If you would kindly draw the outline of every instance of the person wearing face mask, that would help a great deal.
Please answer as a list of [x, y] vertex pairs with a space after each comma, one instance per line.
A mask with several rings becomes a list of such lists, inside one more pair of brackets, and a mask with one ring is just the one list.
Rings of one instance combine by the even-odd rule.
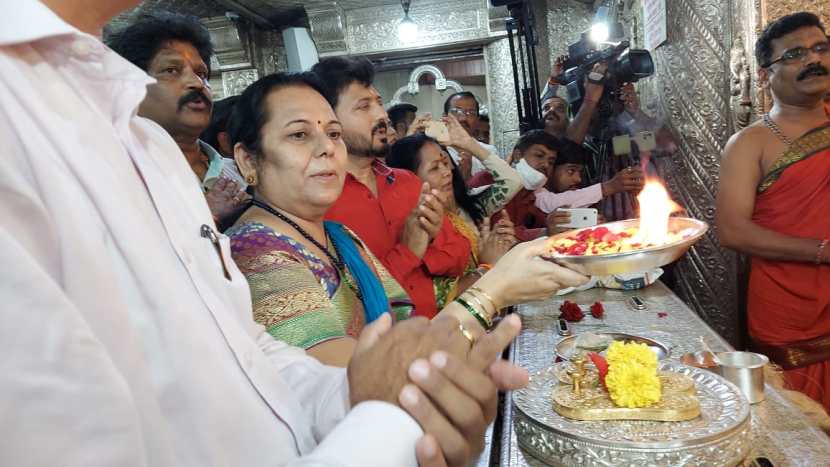
[[[639, 167], [629, 167], [622, 170], [609, 180], [601, 183], [597, 183], [583, 188], [583, 174], [589, 155], [583, 147], [566, 139], [562, 139], [548, 185], [553, 191], [539, 190], [535, 193], [536, 197], [535, 204], [539, 209], [546, 213], [550, 213], [562, 207], [580, 208], [596, 204], [604, 198], [621, 192], [638, 193], [644, 185], [644, 173]], [[562, 216], [569, 217], [566, 212]]]
[[830, 43], [820, 19], [812, 13], [800, 12], [777, 19], [768, 25], [755, 44], [759, 84], [772, 95], [773, 107], [757, 121], [732, 137], [726, 145], [720, 168], [720, 181], [716, 205], [717, 230], [721, 245], [751, 256], [751, 270], [747, 291], [747, 320], [751, 348], [767, 355], [784, 369], [784, 377], [789, 386], [817, 400], [830, 410], [830, 243], [830, 223], [827, 216], [830, 203], [830, 120], [825, 112], [823, 99], [830, 90]]
[[[556, 224], [567, 223], [567, 220], [558, 219], [553, 215], [549, 216], [536, 206], [536, 193], [546, 193], [547, 172], [551, 171], [561, 144], [556, 138], [542, 130], [531, 130], [522, 135], [516, 144], [511, 155], [511, 160], [522, 181], [522, 188], [504, 208], [504, 212], [514, 223], [517, 238], [521, 241], [528, 241], [553, 232]], [[472, 188], [484, 187], [494, 182], [490, 172], [481, 172], [468, 181], [468, 186]], [[490, 221], [496, 224], [502, 215], [497, 212]]]

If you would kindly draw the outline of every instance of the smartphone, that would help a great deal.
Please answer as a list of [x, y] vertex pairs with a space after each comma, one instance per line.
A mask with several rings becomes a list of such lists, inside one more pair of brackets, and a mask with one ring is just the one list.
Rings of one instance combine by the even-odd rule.
[[443, 122], [437, 121], [431, 121], [426, 124], [425, 134], [433, 138], [439, 142], [444, 144], [449, 142], [449, 137], [448, 130], [446, 126]]
[[569, 223], [560, 225], [560, 227], [573, 228], [578, 228], [591, 227], [597, 225], [598, 219], [598, 213], [596, 209], [592, 208], [559, 208], [560, 211], [569, 212], [571, 217]]
[[631, 139], [629, 135], [621, 135], [613, 137], [612, 142], [613, 150], [614, 154], [618, 156], [627, 155], [631, 153]]
[[656, 142], [654, 133], [650, 131], [641, 131], [633, 136], [633, 140], [637, 145], [640, 152], [650, 152], [656, 150]]

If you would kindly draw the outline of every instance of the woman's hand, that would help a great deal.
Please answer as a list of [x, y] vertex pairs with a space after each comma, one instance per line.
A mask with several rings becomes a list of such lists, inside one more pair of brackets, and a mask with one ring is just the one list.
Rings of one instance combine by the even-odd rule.
[[484, 219], [479, 229], [481, 241], [480, 240], [478, 256], [479, 263], [493, 264], [497, 261], [510, 249], [510, 245], [503, 241], [497, 233], [490, 228], [490, 223], [489, 219]]
[[570, 212], [559, 209], [556, 209], [547, 216], [546, 220], [548, 235], [552, 235], [571, 229], [566, 227], [562, 227], [562, 225], [571, 223], [571, 217]]
[[548, 238], [541, 238], [536, 240], [519, 244], [504, 255], [481, 279], [476, 282], [475, 286], [483, 290], [491, 296], [499, 308], [520, 303], [548, 298], [560, 289], [579, 286], [587, 282], [590, 278], [538, 257], [549, 252]]
[[480, 145], [479, 142], [472, 137], [457, 120], [454, 115], [450, 114], [441, 118], [447, 127], [449, 137], [449, 141], [448, 145], [453, 147], [460, 151], [465, 151], [470, 153], [479, 159], [483, 160], [489, 157], [489, 152]]
[[432, 117], [431, 113], [427, 113], [415, 118], [407, 130], [406, 136], [410, 136], [416, 133], [423, 133], [426, 131], [426, 127], [427, 123], [431, 121]]

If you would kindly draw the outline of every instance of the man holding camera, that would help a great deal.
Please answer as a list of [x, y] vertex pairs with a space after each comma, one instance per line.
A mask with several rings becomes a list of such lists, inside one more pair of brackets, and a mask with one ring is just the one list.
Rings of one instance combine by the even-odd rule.
[[562, 74], [566, 56], [561, 56], [557, 58], [550, 76], [543, 90], [541, 98], [542, 117], [545, 131], [559, 138], [566, 138], [578, 144], [582, 144], [590, 128], [591, 123], [604, 92], [604, 79], [608, 67], [605, 62], [596, 63], [586, 78], [584, 86], [585, 91], [582, 104], [572, 122], [568, 117], [568, 104], [564, 96], [560, 94], [560, 90], [564, 92], [565, 88], [556, 79]]

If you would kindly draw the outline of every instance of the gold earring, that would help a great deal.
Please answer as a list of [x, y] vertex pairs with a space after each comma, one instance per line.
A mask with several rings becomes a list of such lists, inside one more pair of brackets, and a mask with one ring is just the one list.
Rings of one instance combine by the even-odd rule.
[[251, 186], [255, 186], [257, 183], [257, 178], [255, 174], [250, 174], [245, 177], [245, 179], [246, 183]]

